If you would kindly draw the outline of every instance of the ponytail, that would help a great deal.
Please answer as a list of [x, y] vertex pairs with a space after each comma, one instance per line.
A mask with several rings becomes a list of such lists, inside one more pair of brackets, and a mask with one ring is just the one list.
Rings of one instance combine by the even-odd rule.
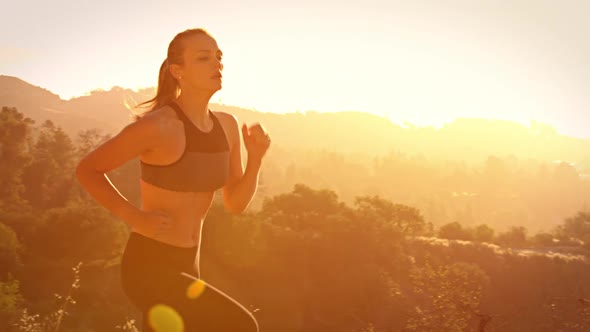
[[136, 121], [142, 116], [169, 103], [177, 97], [180, 91], [180, 86], [176, 78], [174, 78], [170, 72], [169, 67], [170, 64], [183, 64], [183, 56], [184, 46], [181, 41], [184, 38], [188, 36], [203, 33], [208, 35], [207, 31], [203, 29], [189, 29], [177, 34], [170, 43], [168, 48], [167, 57], [163, 62], [160, 68], [159, 73], [157, 92], [155, 97], [136, 106], [148, 108], [148, 111], [133, 116]]
[[[165, 59], [162, 64], [159, 71], [159, 77], [158, 82], [157, 93], [155, 97], [149, 100], [139, 104], [137, 107], [141, 107], [144, 106], [149, 108], [149, 111], [152, 111], [168, 103], [176, 98], [179, 90], [179, 86], [177, 81], [170, 72], [169, 68], [168, 59]], [[136, 121], [142, 115], [136, 115], [135, 117]]]

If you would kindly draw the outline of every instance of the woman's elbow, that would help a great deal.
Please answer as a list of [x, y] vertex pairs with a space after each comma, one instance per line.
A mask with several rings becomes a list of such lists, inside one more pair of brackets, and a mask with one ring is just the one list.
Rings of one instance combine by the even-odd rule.
[[86, 179], [87, 179], [98, 172], [92, 166], [86, 159], [81, 159], [78, 163], [75, 169], [75, 175], [78, 182], [83, 185], [86, 183]]

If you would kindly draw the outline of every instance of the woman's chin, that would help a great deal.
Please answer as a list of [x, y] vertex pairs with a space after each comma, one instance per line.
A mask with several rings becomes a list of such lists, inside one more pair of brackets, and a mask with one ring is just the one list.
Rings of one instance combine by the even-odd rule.
[[210, 84], [202, 85], [195, 87], [197, 91], [207, 92], [212, 93], [214, 93], [222, 89], [222, 85], [220, 81], [219, 83]]
[[222, 81], [220, 80], [215, 80], [209, 84], [208, 83], [208, 87], [212, 90], [216, 91], [221, 89], [222, 87]]

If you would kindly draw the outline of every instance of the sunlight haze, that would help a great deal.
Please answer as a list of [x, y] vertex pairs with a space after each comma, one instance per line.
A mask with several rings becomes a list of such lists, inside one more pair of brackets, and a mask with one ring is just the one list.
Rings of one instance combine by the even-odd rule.
[[156, 85], [159, 66], [165, 57], [168, 44], [175, 34], [188, 28], [203, 27], [213, 34], [224, 53], [224, 87], [210, 101], [268, 112], [284, 113], [309, 111], [328, 112], [352, 110], [377, 114], [399, 124], [409, 123], [420, 126], [440, 126], [460, 117], [512, 120], [528, 126], [534, 120], [553, 125], [561, 134], [590, 138], [589, 66], [590, 48], [586, 34], [590, 25], [583, 15], [590, 10], [590, 3], [583, 1], [447, 1], [319, 1], [278, 2], [258, 1], [243, 4], [232, 1], [117, 2], [109, 0], [98, 3], [89, 1], [38, 3], [24, 1], [8, 4], [9, 14], [0, 24], [0, 74], [16, 76], [68, 99], [96, 89], [110, 89], [113, 85], [134, 89]]

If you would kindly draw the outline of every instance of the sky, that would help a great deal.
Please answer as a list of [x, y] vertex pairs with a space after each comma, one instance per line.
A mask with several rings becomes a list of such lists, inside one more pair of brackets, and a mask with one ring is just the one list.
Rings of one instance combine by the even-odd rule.
[[165, 58], [168, 45], [175, 34], [189, 28], [203, 27], [213, 35], [224, 53], [224, 88], [212, 97], [211, 102], [277, 113], [316, 111], [320, 112], [359, 111], [385, 116], [395, 123], [439, 127], [460, 117], [512, 120], [527, 125], [534, 121], [550, 124], [562, 134], [590, 139], [590, 21], [586, 17], [590, 10], [590, 0], [495, 0], [329, 1], [313, 0], [285, 1], [256, 0], [243, 2], [232, 0], [198, 1], [173, 0], [129, 1], [42, 1], [20, 0], [2, 5], [9, 13], [0, 22], [0, 74], [18, 77], [67, 99], [114, 86], [134, 89], [156, 86], [159, 66]]

